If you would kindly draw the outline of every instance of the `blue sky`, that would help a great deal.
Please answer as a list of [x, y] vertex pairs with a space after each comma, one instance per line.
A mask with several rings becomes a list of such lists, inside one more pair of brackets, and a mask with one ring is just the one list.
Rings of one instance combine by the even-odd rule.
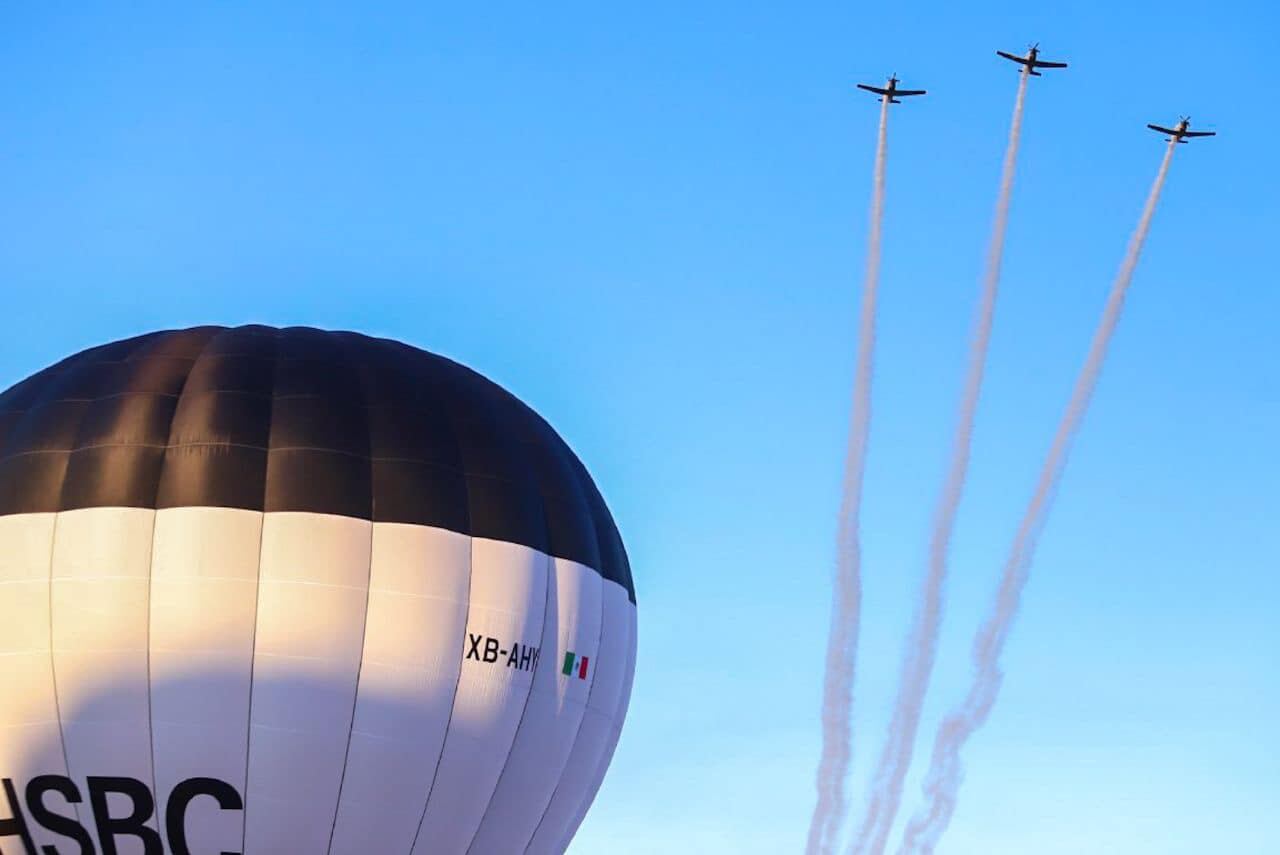
[[1069, 71], [1032, 82], [989, 377], [954, 555], [944, 647], [921, 738], [966, 684], [968, 646], [1163, 147], [1142, 125], [1188, 113], [1221, 136], [1179, 150], [1108, 366], [1046, 532], [1006, 661], [1008, 676], [996, 713], [965, 755], [969, 774], [944, 853], [1276, 853], [1280, 763], [1278, 668], [1280, 353], [1275, 265], [1278, 12], [1265, 2], [826, 4], [509, 4], [424, 8], [419, 4], [112, 4], [6, 7], [0, 29], [0, 273], [6, 309], [0, 329], [0, 387], [76, 349], [149, 329], [207, 322], [309, 324], [389, 335], [455, 357], [503, 383], [548, 417], [583, 456], [614, 508], [636, 568], [642, 649], [630, 720], [608, 781], [572, 852], [762, 854], [801, 850], [811, 806], [829, 586], [877, 108], [851, 85], [897, 73], [931, 95], [894, 109], [890, 134], [882, 314], [865, 519], [867, 594], [857, 711], [855, 803], [887, 714], [947, 443], [1017, 74], [991, 52], [1042, 40], [1045, 57], [1070, 59]]

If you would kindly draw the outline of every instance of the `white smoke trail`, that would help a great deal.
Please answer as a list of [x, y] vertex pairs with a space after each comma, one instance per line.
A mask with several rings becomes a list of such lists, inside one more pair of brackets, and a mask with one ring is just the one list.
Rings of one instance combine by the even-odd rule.
[[806, 852], [810, 855], [828, 855], [833, 851], [845, 818], [847, 804], [844, 788], [851, 760], [851, 718], [861, 596], [859, 518], [870, 418], [876, 309], [879, 278], [887, 148], [887, 124], [889, 101], [882, 100], [874, 172], [867, 254], [850, 425], [838, 526], [835, 582], [823, 694], [823, 742], [816, 783], [818, 795], [810, 827]]
[[921, 591], [920, 602], [907, 643], [895, 708], [869, 792], [865, 815], [850, 851], [859, 855], [881, 855], [901, 803], [904, 780], [911, 763], [921, 712], [935, 660], [943, 607], [942, 599], [950, 541], [968, 470], [973, 429], [991, 335], [1029, 75], [1020, 76], [1005, 154], [983, 281], [970, 348], [968, 368], [960, 404], [949, 469], [936, 511], [930, 546], [928, 570]]
[[943, 720], [936, 735], [931, 764], [924, 786], [926, 803], [906, 827], [900, 855], [932, 853], [953, 814], [962, 777], [960, 754], [970, 736], [987, 720], [1003, 678], [999, 662], [1026, 583], [1032, 558], [1073, 440], [1090, 402], [1155, 210], [1170, 165], [1175, 143], [1171, 140], [1116, 278], [1071, 398], [1039, 476], [1036, 490], [1026, 509], [1007, 560], [994, 607], [975, 640], [973, 654], [974, 678], [965, 701]]

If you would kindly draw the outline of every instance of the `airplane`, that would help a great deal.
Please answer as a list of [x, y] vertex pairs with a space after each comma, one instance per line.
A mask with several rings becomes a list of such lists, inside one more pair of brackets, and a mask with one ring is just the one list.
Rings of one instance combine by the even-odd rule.
[[1170, 136], [1170, 141], [1185, 145], [1189, 138], [1207, 137], [1216, 135], [1216, 132], [1194, 131], [1189, 131], [1190, 117], [1182, 117], [1179, 123], [1172, 129], [1148, 123], [1148, 128]]
[[1026, 56], [1019, 56], [1002, 51], [997, 51], [998, 55], [1023, 66], [1023, 71], [1032, 76], [1043, 76], [1035, 68], [1063, 68], [1068, 67], [1066, 63], [1043, 61], [1038, 59], [1039, 49], [1038, 43], [1029, 46]]
[[902, 90], [897, 88], [898, 80], [895, 75], [890, 75], [885, 88], [881, 88], [859, 83], [857, 87], [881, 96], [881, 100], [890, 103], [901, 103], [896, 96], [917, 96], [926, 94], [926, 90]]

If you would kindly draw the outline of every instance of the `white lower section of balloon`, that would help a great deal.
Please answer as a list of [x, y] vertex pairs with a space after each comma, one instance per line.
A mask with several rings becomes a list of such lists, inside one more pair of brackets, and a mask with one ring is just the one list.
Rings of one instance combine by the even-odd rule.
[[53, 846], [66, 853], [88, 841], [100, 852], [105, 834], [120, 853], [144, 852], [149, 837], [174, 853], [510, 853], [562, 851], [599, 785], [626, 708], [634, 662], [635, 610], [625, 591], [590, 568], [525, 547], [432, 528], [303, 513], [265, 513], [217, 508], [97, 509], [0, 517], [0, 777], [7, 781], [0, 803], [0, 849]]

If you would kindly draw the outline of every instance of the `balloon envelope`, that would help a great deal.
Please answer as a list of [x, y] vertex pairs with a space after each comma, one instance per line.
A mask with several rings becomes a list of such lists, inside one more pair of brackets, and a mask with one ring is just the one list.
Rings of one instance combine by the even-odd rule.
[[304, 328], [207, 327], [146, 335], [84, 351], [0, 394], [0, 779], [0, 849], [135, 853], [551, 853], [564, 851], [601, 783], [628, 707], [636, 650], [635, 598], [628, 562], [613, 520], [585, 468], [547, 423], [503, 389], [454, 362], [396, 342]]

